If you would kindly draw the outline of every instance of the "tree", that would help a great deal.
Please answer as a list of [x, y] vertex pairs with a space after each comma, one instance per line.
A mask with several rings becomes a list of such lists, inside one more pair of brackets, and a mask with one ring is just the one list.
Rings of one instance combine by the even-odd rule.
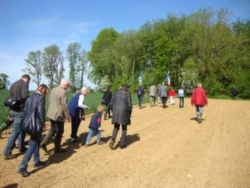
[[30, 75], [31, 76], [31, 80], [37, 85], [37, 88], [40, 84], [42, 79], [43, 71], [43, 63], [44, 65], [43, 59], [43, 55], [41, 51], [39, 50], [38, 49], [35, 53], [34, 51], [29, 52], [28, 57], [29, 58], [25, 59], [27, 67], [23, 69], [22, 68], [22, 72], [24, 72]]
[[79, 56], [79, 65], [77, 67], [78, 76], [77, 77], [77, 84], [78, 88], [82, 88], [84, 83], [84, 73], [86, 73], [86, 69], [88, 65], [88, 59], [86, 50], [83, 49], [80, 53]]
[[81, 45], [75, 42], [71, 43], [70, 43], [67, 49], [67, 52], [66, 57], [69, 63], [69, 74], [71, 85], [71, 91], [74, 92], [76, 91], [78, 85], [76, 79], [78, 71], [80, 64], [80, 51]]
[[96, 39], [97, 40], [92, 41], [92, 47], [89, 53], [88, 54], [88, 58], [90, 62], [91, 70], [89, 77], [89, 79], [93, 81], [94, 83], [98, 85], [103, 77], [106, 75], [108, 76], [110, 81], [112, 82], [114, 80], [115, 76], [116, 69], [115, 64], [116, 66], [115, 50], [113, 47], [115, 42], [119, 36], [119, 33], [117, 32], [112, 28], [106, 28], [102, 30], [101, 30], [98, 35]]
[[1, 73], [0, 76], [0, 89], [7, 89], [7, 85], [8, 87], [10, 85], [10, 81], [8, 79], [8, 75], [7, 75], [3, 73]]
[[45, 77], [49, 80], [49, 87], [53, 87], [55, 83], [57, 85], [61, 84], [60, 83], [60, 80], [64, 77], [63, 74], [65, 70], [63, 65], [64, 59], [62, 53], [57, 45], [51, 45], [49, 46], [44, 48], [44, 69], [43, 69]]

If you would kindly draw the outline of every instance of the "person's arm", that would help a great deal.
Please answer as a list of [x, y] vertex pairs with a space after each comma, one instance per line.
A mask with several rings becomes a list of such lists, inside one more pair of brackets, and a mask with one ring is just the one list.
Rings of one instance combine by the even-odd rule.
[[68, 122], [70, 121], [70, 116], [67, 106], [67, 94], [66, 90], [63, 94], [62, 98], [61, 99], [62, 109], [64, 113], [65, 117]]
[[82, 108], [83, 109], [91, 109], [89, 107], [83, 104], [84, 100], [84, 95], [80, 95], [78, 101], [78, 107]]

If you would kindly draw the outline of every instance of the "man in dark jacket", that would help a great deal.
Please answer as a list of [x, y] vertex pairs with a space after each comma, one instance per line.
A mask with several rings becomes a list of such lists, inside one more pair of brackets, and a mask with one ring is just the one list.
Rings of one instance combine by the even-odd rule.
[[24, 152], [26, 150], [24, 142], [25, 137], [25, 133], [21, 130], [21, 122], [23, 115], [24, 105], [26, 100], [29, 96], [29, 92], [28, 87], [29, 89], [30, 76], [26, 74], [24, 74], [21, 79], [13, 83], [10, 88], [10, 96], [14, 98], [14, 96], [19, 98], [21, 102], [21, 104], [18, 108], [12, 109], [9, 112], [11, 116], [14, 120], [13, 125], [13, 129], [9, 138], [6, 146], [3, 153], [5, 159], [12, 159], [16, 157], [15, 155], [12, 155], [12, 150], [16, 140], [18, 137], [18, 147], [20, 152]]
[[121, 124], [122, 126], [122, 134], [120, 142], [120, 147], [121, 149], [126, 147], [127, 146], [126, 141], [127, 129], [127, 125], [130, 125], [131, 123], [130, 119], [132, 111], [132, 101], [130, 91], [129, 93], [127, 85], [123, 84], [119, 90], [115, 93], [114, 94], [111, 100], [110, 104], [113, 110], [112, 123], [113, 125], [114, 123], [114, 127], [111, 140], [109, 146], [112, 149], [114, 149], [115, 143], [116, 138], [120, 127]]
[[109, 104], [112, 98], [112, 95], [111, 88], [112, 87], [108, 86], [105, 93], [104, 94], [102, 98], [102, 104], [106, 106], [106, 109], [104, 115], [104, 120], [106, 120], [106, 119], [107, 114], [110, 119], [111, 117], [110, 113], [111, 109], [110, 104]]

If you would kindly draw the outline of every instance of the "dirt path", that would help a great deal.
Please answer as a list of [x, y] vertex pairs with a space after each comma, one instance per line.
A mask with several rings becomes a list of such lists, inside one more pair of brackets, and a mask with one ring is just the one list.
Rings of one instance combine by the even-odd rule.
[[[36, 188], [40, 187], [45, 188], [65, 188], [74, 187], [79, 188], [153, 188], [250, 188], [250, 101], [214, 100], [209, 99], [209, 106], [205, 108], [203, 124], [199, 124], [194, 120], [191, 119], [195, 117], [195, 108], [189, 104], [190, 100], [186, 99], [185, 103], [185, 108], [179, 109], [178, 105], [170, 106], [165, 110], [160, 105], [152, 107], [147, 104], [143, 109], [139, 109], [135, 105], [132, 114], [132, 125], [128, 127], [128, 148], [121, 150], [118, 146], [114, 151], [109, 149], [108, 144], [113, 127], [110, 123], [110, 119], [102, 122], [102, 137], [106, 144], [100, 146], [94, 144], [88, 147], [81, 146], [80, 144], [71, 144], [65, 140], [69, 138], [70, 132], [70, 124], [65, 124], [64, 142], [64, 147], [68, 148], [67, 154], [57, 154], [45, 155], [43, 151], [40, 152], [42, 160], [47, 160], [48, 164], [45, 168], [39, 169], [33, 169], [33, 158], [29, 164], [28, 171], [33, 173], [28, 178], [24, 178], [16, 173], [19, 164], [22, 159], [22, 155], [13, 160], [5, 160], [1, 157], [0, 162], [1, 166], [0, 171], [0, 187]], [[81, 140], [84, 144], [86, 138], [90, 116], [88, 116], [86, 120], [82, 122], [79, 131]], [[3, 148], [7, 141], [8, 135], [4, 135], [5, 139], [0, 140], [0, 147]], [[52, 142], [47, 148], [53, 149]], [[96, 138], [91, 139], [93, 143]], [[18, 153], [15, 148], [14, 153]]]

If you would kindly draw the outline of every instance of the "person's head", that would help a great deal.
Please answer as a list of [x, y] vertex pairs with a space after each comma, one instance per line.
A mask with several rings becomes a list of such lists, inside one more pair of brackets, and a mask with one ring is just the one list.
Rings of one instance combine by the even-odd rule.
[[39, 87], [35, 90], [39, 92], [44, 96], [46, 96], [48, 94], [49, 90], [48, 86], [44, 84], [43, 84], [39, 85]]
[[165, 85], [165, 82], [162, 82], [162, 85]]
[[201, 88], [202, 86], [201, 82], [200, 84], [199, 82], [197, 85], [198, 88]]
[[70, 87], [70, 83], [69, 80], [65, 79], [62, 79], [60, 83], [60, 86], [64, 88], [66, 90]]
[[88, 92], [89, 92], [87, 87], [82, 87], [81, 92], [84, 96], [88, 94]]
[[104, 110], [104, 106], [102, 105], [98, 105], [97, 110], [96, 108], [97, 112], [98, 112], [102, 113]]
[[128, 89], [128, 85], [126, 84], [122, 84], [121, 87], [121, 89]]
[[107, 86], [106, 91], [110, 91], [111, 90], [111, 86]]
[[29, 84], [30, 80], [30, 76], [28, 74], [24, 74], [21, 78], [23, 81]]

